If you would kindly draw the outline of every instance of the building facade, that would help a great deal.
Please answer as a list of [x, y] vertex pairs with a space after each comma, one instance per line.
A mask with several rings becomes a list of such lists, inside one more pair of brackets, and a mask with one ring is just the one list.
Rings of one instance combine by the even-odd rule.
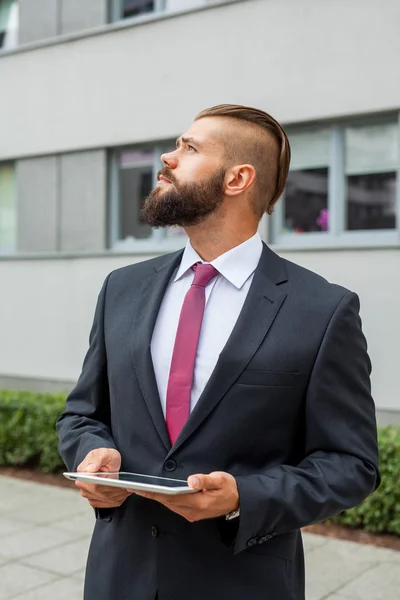
[[260, 234], [279, 254], [357, 292], [361, 299], [361, 314], [373, 364], [372, 384], [380, 422], [400, 422], [400, 395], [397, 385], [400, 331], [399, 303], [400, 293], [400, 80], [398, 75], [400, 54], [400, 3], [396, 0], [109, 0], [0, 0], [0, 333], [0, 387], [60, 390], [69, 389], [80, 373], [97, 294], [108, 271], [184, 246], [186, 236], [181, 229], [153, 230], [140, 219], [140, 204], [154, 183], [162, 152], [170, 148], [202, 108], [224, 102], [252, 105], [268, 111], [284, 125], [291, 141], [293, 160], [286, 191], [273, 217], [261, 220]]

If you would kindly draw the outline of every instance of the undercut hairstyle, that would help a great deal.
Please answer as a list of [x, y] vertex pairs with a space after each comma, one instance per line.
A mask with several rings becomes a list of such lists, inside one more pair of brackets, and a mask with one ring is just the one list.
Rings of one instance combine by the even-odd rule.
[[290, 164], [290, 145], [286, 133], [280, 124], [269, 114], [261, 110], [239, 105], [222, 104], [201, 111], [196, 117], [195, 121], [208, 117], [223, 117], [230, 120], [230, 128], [227, 128], [227, 137], [223, 141], [225, 148], [225, 159], [230, 166], [243, 163], [251, 164], [255, 169], [256, 175], [253, 200], [254, 210], [260, 219], [265, 212], [272, 214], [276, 203], [284, 191]]

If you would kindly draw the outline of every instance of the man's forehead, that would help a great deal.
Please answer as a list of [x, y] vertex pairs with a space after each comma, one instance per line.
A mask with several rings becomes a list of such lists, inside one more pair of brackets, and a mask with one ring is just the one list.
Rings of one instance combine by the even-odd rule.
[[223, 128], [222, 120], [214, 117], [209, 118], [205, 117], [194, 122], [181, 137], [184, 138], [192, 138], [204, 146], [211, 147], [221, 146], [221, 135]]

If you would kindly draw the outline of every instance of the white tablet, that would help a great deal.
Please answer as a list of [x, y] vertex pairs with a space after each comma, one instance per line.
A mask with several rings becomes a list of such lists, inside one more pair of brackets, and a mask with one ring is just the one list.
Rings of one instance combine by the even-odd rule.
[[64, 472], [64, 476], [69, 479], [74, 481], [78, 480], [90, 483], [112, 486], [141, 491], [155, 492], [172, 495], [176, 495], [194, 493], [198, 491], [191, 488], [187, 485], [187, 481], [126, 472], [117, 472], [113, 473], [105, 472], [98, 473], [76, 472]]

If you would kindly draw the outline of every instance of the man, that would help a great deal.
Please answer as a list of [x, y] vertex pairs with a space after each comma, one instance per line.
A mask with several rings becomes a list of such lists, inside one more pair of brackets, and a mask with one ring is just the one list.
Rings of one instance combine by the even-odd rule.
[[184, 250], [120, 269], [108, 275], [98, 300], [88, 351], [79, 380], [58, 423], [60, 451], [70, 471], [126, 471], [184, 479], [199, 493], [173, 497], [160, 494], [134, 493], [115, 488], [77, 483], [83, 497], [95, 508], [97, 518], [88, 560], [85, 589], [85, 600], [205, 600], [304, 600], [304, 566], [300, 528], [327, 518], [362, 501], [379, 483], [375, 415], [369, 380], [370, 364], [358, 314], [359, 306], [357, 295], [277, 256], [261, 240], [256, 230], [264, 212], [271, 213], [285, 185], [290, 159], [289, 143], [281, 126], [264, 111], [235, 105], [222, 105], [203, 111], [184, 135], [177, 140], [176, 150], [163, 156], [157, 185], [145, 202], [142, 214], [152, 226], [182, 225], [190, 238]]

